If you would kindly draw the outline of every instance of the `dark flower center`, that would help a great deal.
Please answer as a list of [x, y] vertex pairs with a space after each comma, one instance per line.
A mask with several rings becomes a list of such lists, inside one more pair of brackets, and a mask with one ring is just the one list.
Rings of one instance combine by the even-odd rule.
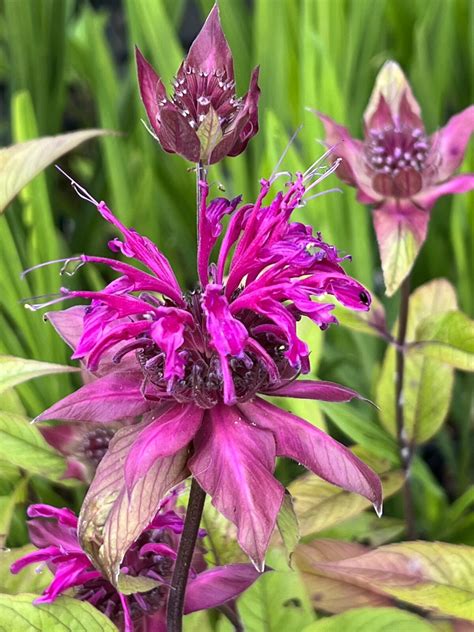
[[422, 129], [403, 126], [397, 128], [390, 127], [382, 130], [375, 130], [370, 132], [365, 144], [365, 152], [369, 169], [374, 173], [373, 184], [375, 190], [383, 195], [392, 195], [396, 197], [409, 197], [417, 193], [422, 188], [422, 174], [426, 170], [430, 148], [429, 141]]
[[[150, 553], [140, 556], [140, 551], [145, 544], [154, 543], [164, 543], [172, 546], [171, 536], [164, 529], [152, 529], [144, 532], [128, 551], [126, 555], [122, 566], [131, 577], [146, 577], [161, 583], [148, 592], [132, 594], [128, 599], [132, 619], [138, 621], [141, 617], [153, 614], [164, 607], [167, 599], [167, 589], [164, 583], [171, 581], [173, 561], [169, 556]], [[105, 614], [116, 624], [123, 624], [123, 612], [118, 593], [107, 580], [100, 578], [86, 583], [76, 591], [75, 597], [84, 601], [88, 601]]]
[[226, 70], [215, 70], [211, 74], [185, 65], [179, 72], [174, 83], [175, 91], [172, 99], [174, 103], [181, 111], [182, 115], [186, 118], [193, 129], [197, 128], [203, 121], [211, 106], [216, 111], [221, 128], [226, 128], [232, 121], [242, 106], [242, 101], [235, 95], [235, 81], [227, 77]]
[[[155, 343], [147, 336], [139, 339], [142, 344], [136, 355], [146, 380], [171, 395], [180, 403], [193, 402], [202, 408], [212, 408], [223, 398], [224, 384], [220, 358], [216, 352], [209, 344], [208, 336], [204, 324], [204, 318], [200, 301], [201, 292], [195, 291], [186, 296], [188, 307], [196, 324], [194, 330], [188, 332], [184, 349], [181, 353], [185, 363], [183, 378], [170, 381], [165, 379], [165, 356]], [[243, 357], [228, 357], [229, 366], [234, 384], [237, 401], [246, 401], [254, 397], [257, 392], [266, 390], [275, 385], [267, 365], [259, 355], [248, 350]], [[237, 318], [242, 322], [251, 336], [263, 349], [274, 363], [281, 380], [292, 380], [298, 373], [289, 363], [285, 356], [287, 345], [285, 341], [273, 332], [273, 328], [268, 320], [250, 311], [240, 313]]]
[[91, 464], [95, 468], [98, 466], [107, 451], [110, 441], [115, 433], [115, 429], [109, 428], [101, 427], [87, 433], [82, 442], [81, 451], [84, 456]]

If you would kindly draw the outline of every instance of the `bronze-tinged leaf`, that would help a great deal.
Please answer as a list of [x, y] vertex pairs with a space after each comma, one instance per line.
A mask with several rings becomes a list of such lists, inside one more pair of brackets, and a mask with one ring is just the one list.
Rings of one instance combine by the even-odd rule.
[[168, 491], [187, 477], [186, 461], [188, 456], [186, 448], [170, 457], [160, 458], [136, 484], [129, 494], [125, 486], [124, 467], [127, 455], [133, 443], [147, 422], [143, 422], [137, 425], [125, 427], [118, 431], [112, 440], [107, 453], [101, 462], [84, 501], [79, 519], [79, 537], [82, 546], [96, 565], [110, 580], [113, 584], [117, 585], [120, 565], [124, 555], [129, 547], [153, 519], [161, 501]]
[[77, 367], [55, 364], [6, 355], [0, 355], [0, 393], [28, 380], [47, 375], [58, 373], [75, 372], [79, 370]]
[[344, 630], [352, 632], [440, 632], [439, 628], [417, 615], [395, 608], [366, 607], [364, 608], [352, 609], [332, 617], [321, 619], [305, 628], [302, 632], [340, 632]]
[[346, 581], [357, 582], [375, 591], [439, 615], [474, 621], [474, 548], [467, 546], [436, 542], [413, 541], [387, 545], [361, 555], [343, 560], [320, 564], [333, 577]]
[[342, 579], [335, 578], [323, 568], [324, 563], [342, 560], [366, 553], [370, 550], [361, 544], [339, 540], [319, 539], [307, 544], [301, 544], [296, 547], [293, 558], [302, 576], [315, 609], [324, 612], [335, 614], [354, 608], [366, 606], [384, 606], [391, 605], [393, 600], [370, 589], [359, 582], [350, 580], [352, 578]]
[[66, 153], [72, 150], [82, 143], [92, 138], [114, 133], [106, 130], [93, 129], [78, 131], [55, 136], [44, 137], [17, 144], [0, 149], [0, 214], [16, 195], [37, 175], [45, 168]]

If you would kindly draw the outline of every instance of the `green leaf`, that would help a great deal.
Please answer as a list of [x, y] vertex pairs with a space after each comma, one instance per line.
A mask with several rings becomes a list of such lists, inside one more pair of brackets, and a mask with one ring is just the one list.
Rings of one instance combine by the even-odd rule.
[[0, 411], [0, 459], [4, 460], [29, 472], [57, 480], [65, 470], [65, 463], [62, 456], [49, 446], [38, 429], [22, 416], [11, 413]]
[[20, 478], [10, 493], [5, 496], [0, 496], [0, 547], [4, 546], [9, 534], [16, 505], [21, 503], [25, 503], [27, 499], [27, 493], [28, 479], [24, 478]]
[[201, 158], [205, 164], [207, 163], [214, 149], [221, 140], [223, 135], [218, 116], [212, 105], [209, 110], [205, 117], [197, 129], [195, 134], [198, 136], [201, 146]]
[[388, 630], [410, 632], [436, 632], [437, 628], [419, 616], [394, 608], [361, 608], [350, 610], [336, 616], [320, 620], [305, 628], [302, 632], [339, 632], [342, 630], [347, 630], [351, 632], [387, 632]]
[[263, 574], [238, 600], [239, 613], [246, 630], [265, 630], [265, 632], [280, 632], [284, 630], [300, 630], [314, 620], [314, 615], [303, 582], [297, 572], [289, 570], [284, 560], [285, 554], [281, 551], [272, 550], [267, 557], [267, 564], [276, 570]]
[[[443, 423], [449, 409], [454, 376], [452, 368], [433, 358], [427, 357], [410, 348], [405, 355], [405, 370], [403, 390], [404, 408], [404, 426], [407, 439], [417, 444], [424, 442], [434, 435]], [[418, 326], [427, 318], [437, 315], [442, 315], [457, 308], [457, 303], [454, 289], [449, 282], [443, 279], [437, 279], [419, 287], [410, 297], [409, 312], [406, 339], [407, 344], [415, 341]], [[396, 355], [394, 347], [390, 347], [386, 352], [379, 381], [377, 385], [376, 401], [380, 409], [380, 420], [392, 435], [396, 437], [395, 402], [395, 379]]]
[[10, 572], [10, 567], [12, 563], [37, 549], [32, 545], [29, 544], [22, 547], [8, 550], [0, 550], [0, 593], [17, 594], [27, 592], [39, 594], [48, 586], [53, 577], [46, 565], [42, 566], [38, 573], [38, 565], [33, 564], [24, 568], [15, 575]]
[[18, 595], [0, 595], [0, 630], [12, 630], [19, 632], [117, 632], [117, 628], [109, 619], [90, 604], [70, 597], [62, 596], [57, 599], [51, 604], [34, 605], [32, 601], [38, 596], [29, 593]]
[[43, 362], [10, 356], [2, 355], [0, 358], [0, 393], [16, 385], [34, 378], [45, 376], [45, 375], [79, 371], [74, 367]]
[[4, 210], [14, 197], [37, 175], [45, 168], [61, 156], [77, 147], [81, 143], [93, 138], [113, 133], [105, 130], [92, 129], [90, 130], [78, 131], [60, 135], [40, 138], [0, 149], [0, 214]]
[[160, 586], [160, 582], [157, 581], [145, 576], [134, 577], [121, 574], [118, 579], [117, 585], [121, 593], [128, 595], [135, 593], [147, 592]]
[[245, 563], [249, 560], [240, 547], [237, 541], [237, 530], [234, 524], [225, 518], [211, 503], [211, 499], [207, 494], [202, 520], [202, 525], [207, 534], [204, 543], [207, 552], [205, 555], [206, 562], [211, 566], [216, 566], [239, 562]]
[[[348, 492], [326, 482], [313, 474], [309, 473], [298, 478], [288, 486], [293, 498], [295, 511], [298, 519], [301, 536], [305, 538], [338, 524], [351, 517], [357, 515], [372, 505], [370, 502], [360, 495]], [[390, 464], [382, 461], [370, 459], [368, 454], [357, 453], [361, 458], [377, 471], [381, 479], [383, 487], [383, 497], [386, 498], [398, 491], [403, 483], [403, 473], [399, 470], [390, 470]]]
[[416, 342], [411, 349], [427, 357], [435, 359], [461, 370], [474, 372], [474, 321], [462, 312], [453, 311], [439, 315], [435, 315], [422, 321], [416, 329]]
[[437, 614], [474, 621], [474, 610], [472, 606], [474, 598], [474, 547], [435, 542], [414, 541], [388, 545], [361, 555], [347, 559], [322, 565], [334, 577], [354, 581], [414, 606], [431, 611]]
[[372, 296], [372, 303], [369, 312], [353, 311], [348, 309], [340, 305], [336, 305], [332, 313], [338, 320], [340, 324], [354, 331], [380, 337], [386, 330], [386, 323], [385, 310], [383, 305], [373, 293]]
[[277, 526], [284, 544], [289, 559], [290, 561], [295, 548], [299, 541], [300, 537], [298, 519], [295, 512], [292, 496], [288, 490], [285, 490], [285, 495], [277, 519]]

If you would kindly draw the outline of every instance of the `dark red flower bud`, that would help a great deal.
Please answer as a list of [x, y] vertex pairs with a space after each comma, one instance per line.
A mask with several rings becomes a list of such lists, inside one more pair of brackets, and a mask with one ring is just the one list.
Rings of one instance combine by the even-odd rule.
[[221, 26], [218, 8], [215, 4], [177, 73], [174, 83], [174, 94], [168, 100], [162, 80], [137, 48], [136, 55], [139, 85], [142, 99], [156, 138], [166, 152], [179, 154], [193, 162], [201, 161], [205, 164], [213, 164], [228, 156], [236, 156], [243, 152], [249, 141], [258, 132], [258, 102], [260, 91], [257, 81], [259, 68], [253, 70], [248, 93], [240, 99], [236, 95], [232, 55]]

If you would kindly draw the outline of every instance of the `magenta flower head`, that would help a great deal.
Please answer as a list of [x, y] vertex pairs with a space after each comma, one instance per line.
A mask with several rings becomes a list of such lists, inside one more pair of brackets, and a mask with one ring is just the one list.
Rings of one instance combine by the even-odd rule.
[[382, 264], [387, 295], [393, 295], [410, 271], [426, 236], [431, 209], [439, 197], [449, 194], [466, 192], [474, 188], [474, 174], [452, 175], [462, 162], [467, 144], [474, 129], [474, 105], [449, 119], [447, 125], [430, 136], [426, 133], [419, 106], [403, 72], [397, 63], [388, 60], [379, 72], [372, 95], [364, 115], [365, 141], [354, 140], [347, 129], [339, 125], [323, 114], [319, 114], [326, 130], [326, 144], [333, 147], [333, 156], [344, 159], [336, 174], [344, 181], [357, 188], [359, 202], [376, 205], [373, 216]]
[[[339, 253], [306, 225], [291, 221], [292, 212], [304, 203], [304, 197], [321, 178], [312, 182], [317, 171], [311, 168], [267, 201], [272, 182], [264, 179], [256, 203], [240, 205], [240, 198], [208, 200], [208, 184], [201, 182], [198, 255], [199, 284], [195, 292], [183, 293], [167, 260], [151, 241], [123, 225], [103, 202], [97, 202], [74, 182], [74, 188], [96, 206], [102, 216], [123, 234], [109, 243], [111, 249], [139, 262], [145, 270], [115, 259], [84, 255], [71, 260], [76, 265], [91, 263], [104, 264], [120, 275], [100, 291], [73, 291], [63, 288], [60, 297], [47, 304], [65, 299], [90, 299], [89, 307], [73, 307], [49, 319], [64, 338], [72, 327], [79, 335], [72, 358], [81, 359], [91, 371], [101, 376], [43, 412], [36, 420], [57, 419], [108, 424], [127, 417], [143, 415], [142, 422], [118, 430], [98, 468], [81, 513], [80, 535], [90, 553], [115, 582], [121, 555], [151, 519], [163, 494], [192, 473], [218, 510], [237, 526], [239, 544], [261, 570], [285, 490], [273, 475], [277, 455], [295, 459], [327, 481], [368, 498], [381, 511], [381, 485], [378, 476], [348, 449], [314, 426], [267, 401], [262, 395], [346, 402], [359, 395], [352, 390], [334, 383], [295, 379], [309, 371], [309, 348], [297, 334], [297, 321], [307, 317], [323, 330], [336, 321], [328, 297], [353, 310], [368, 310], [371, 300], [368, 291], [344, 271]], [[230, 217], [215, 262], [209, 262], [226, 214]]]
[[[121, 576], [130, 579], [130, 584], [136, 591], [127, 590], [125, 594], [118, 591], [93, 565], [81, 547], [77, 537], [78, 519], [70, 509], [61, 509], [41, 504], [31, 505], [28, 509], [30, 538], [37, 550], [26, 555], [11, 566], [11, 572], [17, 573], [29, 564], [46, 564], [54, 577], [50, 584], [34, 603], [51, 603], [61, 594], [72, 589], [74, 597], [80, 600], [87, 601], [107, 616], [122, 630], [126, 632], [149, 630], [156, 632], [166, 632], [166, 603], [180, 535], [183, 529], [184, 519], [175, 509], [173, 496], [166, 498], [155, 517], [126, 553], [120, 569]], [[233, 564], [207, 569], [203, 557], [202, 539], [206, 532], [201, 531], [199, 535], [200, 542], [193, 557], [191, 572], [186, 594], [185, 613], [219, 606], [234, 599], [258, 578], [258, 572], [249, 564]]]
[[221, 27], [218, 8], [215, 4], [202, 29], [194, 41], [176, 76], [173, 96], [168, 100], [165, 88], [159, 76], [137, 48], [136, 57], [141, 96], [155, 136], [165, 151], [179, 154], [188, 160], [196, 163], [200, 161], [207, 165], [215, 163], [227, 156], [236, 156], [243, 152], [249, 141], [258, 132], [258, 101], [260, 91], [258, 85], [258, 67], [253, 70], [248, 93], [242, 98], [236, 97], [232, 54]]

